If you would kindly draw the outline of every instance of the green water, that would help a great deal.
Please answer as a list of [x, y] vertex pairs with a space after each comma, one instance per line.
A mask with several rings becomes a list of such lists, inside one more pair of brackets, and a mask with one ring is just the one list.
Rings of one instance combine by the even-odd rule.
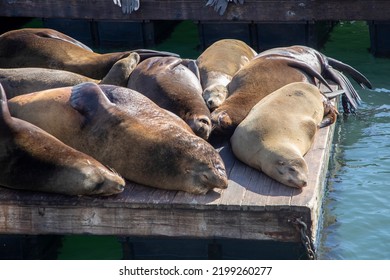
[[330, 172], [324, 206], [324, 224], [320, 243], [318, 249], [319, 259], [390, 259], [390, 113], [390, 59], [375, 58], [367, 52], [369, 45], [368, 29], [367, 24], [360, 22], [342, 24], [333, 31], [330, 38], [323, 51], [328, 55], [339, 59], [357, 68], [368, 77], [374, 86], [374, 90], [358, 90], [364, 102], [356, 115], [342, 118], [337, 123], [333, 146], [334, 150], [330, 162]]

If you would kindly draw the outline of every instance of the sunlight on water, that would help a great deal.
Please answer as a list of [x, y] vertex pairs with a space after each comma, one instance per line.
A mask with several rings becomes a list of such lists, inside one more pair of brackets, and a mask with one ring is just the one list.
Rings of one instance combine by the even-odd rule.
[[353, 66], [368, 77], [373, 84], [374, 90], [358, 90], [363, 102], [356, 115], [341, 117], [337, 123], [333, 147], [333, 153], [330, 160], [330, 173], [324, 207], [324, 226], [318, 250], [319, 259], [390, 259], [390, 113], [390, 59], [374, 58], [367, 50], [369, 46], [368, 27], [364, 22], [354, 22], [344, 23], [334, 29], [328, 42], [323, 51], [329, 56], [343, 61]]

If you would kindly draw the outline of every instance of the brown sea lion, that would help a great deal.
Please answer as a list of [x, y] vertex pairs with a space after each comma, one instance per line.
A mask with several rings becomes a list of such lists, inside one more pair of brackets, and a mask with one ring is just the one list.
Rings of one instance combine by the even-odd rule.
[[175, 115], [161, 108], [140, 93], [127, 88], [104, 85], [97, 85], [93, 83], [84, 83], [73, 87], [61, 88], [23, 95], [14, 98], [9, 101], [11, 113], [15, 116], [27, 120], [60, 139], [65, 143], [91, 156], [113, 168], [126, 179], [142, 184], [158, 188], [185, 191], [202, 195], [212, 188], [227, 188], [227, 177], [223, 161], [217, 151], [208, 143], [195, 135], [185, 122]]
[[306, 83], [298, 82], [289, 84], [277, 90], [265, 97], [256, 105], [253, 108], [244, 120], [239, 124], [231, 138], [232, 150], [236, 157], [245, 163], [263, 172], [274, 179], [288, 186], [299, 188], [307, 186], [308, 170], [307, 165], [303, 157], [312, 145], [316, 133], [319, 125], [324, 116], [324, 97], [316, 86]]
[[212, 110], [220, 106], [228, 94], [226, 86], [231, 80], [235, 73], [252, 59], [257, 53], [252, 48], [242, 41], [234, 39], [224, 39], [216, 42], [210, 46], [198, 57], [196, 61], [198, 65], [200, 74], [200, 79], [203, 90], [203, 96], [208, 107]]
[[136, 53], [130, 53], [130, 55], [117, 61], [103, 79], [99, 81], [79, 74], [63, 70], [30, 67], [24, 68], [6, 68], [0, 69], [0, 82], [3, 86], [9, 99], [19, 95], [54, 88], [72, 86], [85, 82], [93, 82], [103, 84], [108, 84], [120, 86], [126, 86], [130, 74], [139, 62], [139, 55]]
[[128, 56], [132, 52], [137, 52], [142, 60], [152, 56], [178, 56], [169, 52], [158, 51], [143, 49], [121, 52], [116, 52], [101, 54], [92, 51], [81, 46], [79, 42], [68, 36], [52, 29], [40, 28], [24, 28], [26, 29], [13, 30], [0, 35], [0, 68], [36, 67], [65, 70], [83, 75], [94, 79], [101, 80], [118, 60]]
[[180, 117], [191, 127], [195, 134], [204, 139], [208, 139], [211, 129], [210, 112], [205, 103], [202, 97], [202, 89], [199, 80], [193, 72], [183, 65], [183, 59], [172, 57], [154, 57], [145, 60], [136, 66], [129, 78], [127, 87], [135, 90], [145, 95], [161, 107], [172, 112]]
[[0, 185], [14, 189], [48, 192], [71, 195], [110, 195], [119, 193], [123, 191], [125, 183], [123, 179], [118, 175], [104, 166], [93, 158], [74, 149], [66, 145], [56, 138], [32, 124], [11, 116], [8, 109], [6, 95], [0, 83]]
[[[318, 85], [322, 83], [330, 88], [325, 78], [328, 77], [342, 87], [345, 93], [350, 93], [350, 99], [356, 102], [357, 98], [351, 95], [357, 95], [350, 82], [346, 77], [335, 69], [326, 66], [326, 61], [323, 55], [318, 55], [318, 52], [307, 47], [302, 47], [297, 51], [293, 48], [294, 56], [273, 54], [269, 52], [265, 54], [261, 53], [238, 71], [228, 86], [229, 96], [222, 105], [212, 112], [211, 118], [216, 133], [232, 134], [235, 128], [246, 116], [254, 105], [267, 95], [276, 90], [289, 83], [302, 81]], [[369, 86], [368, 80], [362, 75], [357, 75], [358, 71], [349, 66], [346, 66], [354, 79]], [[290, 53], [289, 48], [285, 48], [284, 53]], [[329, 73], [329, 72], [333, 73], [333, 79]], [[338, 80], [334, 77], [338, 75]]]
[[345, 94], [342, 100], [343, 108], [345, 113], [349, 113], [352, 111], [356, 110], [361, 100], [359, 95], [350, 82], [345, 76], [343, 72], [351, 76], [362, 88], [366, 87], [371, 89], [372, 87], [371, 83], [366, 77], [353, 67], [333, 58], [329, 57], [314, 49], [306, 46], [296, 45], [288, 47], [270, 49], [263, 52], [259, 53], [257, 57], [264, 57], [277, 59], [298, 60], [308, 64], [324, 77], [332, 81], [344, 90]]

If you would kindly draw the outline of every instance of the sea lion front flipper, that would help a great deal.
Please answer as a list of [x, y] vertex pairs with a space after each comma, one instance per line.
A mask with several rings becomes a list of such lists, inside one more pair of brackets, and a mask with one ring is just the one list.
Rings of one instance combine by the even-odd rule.
[[109, 108], [112, 104], [98, 85], [92, 82], [87, 82], [74, 86], [72, 89], [70, 100], [70, 103], [73, 108], [78, 111], [88, 119], [92, 118], [97, 114], [99, 110]]
[[200, 82], [200, 74], [198, 65], [195, 60], [191, 59], [183, 59], [181, 63], [182, 65], [187, 67], [192, 72], [193, 72]]

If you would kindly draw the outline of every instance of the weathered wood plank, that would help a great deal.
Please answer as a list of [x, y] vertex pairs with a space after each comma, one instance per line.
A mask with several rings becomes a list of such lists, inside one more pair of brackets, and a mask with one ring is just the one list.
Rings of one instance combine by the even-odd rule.
[[207, 0], [141, 0], [139, 10], [129, 15], [122, 14], [121, 8], [113, 4], [112, 0], [12, 0], [2, 0], [0, 4], [0, 16], [15, 17], [71, 18], [104, 20], [102, 19], [121, 20], [192, 20], [215, 21], [255, 21], [259, 22], [292, 21], [349, 20], [388, 20], [388, 12], [390, 8], [390, 1], [384, 0], [325, 0], [288, 0], [283, 1], [277, 0], [245, 0], [244, 5], [237, 5], [233, 3], [229, 3], [227, 10], [222, 17], [210, 7], [205, 7]]

